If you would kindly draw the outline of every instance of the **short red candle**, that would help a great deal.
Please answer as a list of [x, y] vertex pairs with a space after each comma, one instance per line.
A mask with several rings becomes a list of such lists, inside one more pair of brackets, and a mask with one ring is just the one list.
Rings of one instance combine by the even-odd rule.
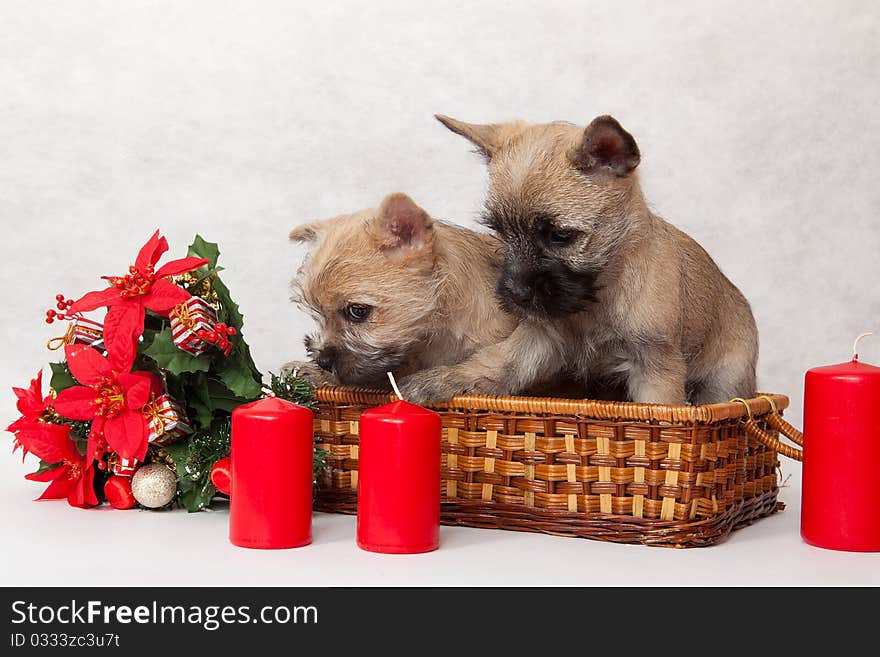
[[274, 549], [299, 547], [311, 543], [312, 494], [313, 490], [313, 415], [309, 409], [275, 397], [270, 397], [240, 406], [232, 412], [230, 510], [230, 542], [241, 547]]
[[810, 544], [829, 549], [853, 551], [880, 551], [880, 469], [877, 465], [877, 455], [880, 448], [880, 368], [859, 362], [855, 356], [851, 362], [811, 369], [806, 373], [804, 412], [804, 448], [801, 532], [803, 539]]
[[437, 549], [439, 544], [441, 443], [441, 419], [437, 413], [404, 401], [399, 401], [364, 412], [360, 417], [357, 543], [364, 550], [385, 553], [421, 553]]

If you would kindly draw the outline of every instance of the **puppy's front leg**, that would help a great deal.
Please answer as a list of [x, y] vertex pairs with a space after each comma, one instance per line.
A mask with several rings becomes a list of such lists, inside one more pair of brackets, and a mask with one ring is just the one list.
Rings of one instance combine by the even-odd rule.
[[402, 379], [400, 383], [401, 392], [407, 400], [416, 403], [442, 402], [458, 394], [476, 394], [507, 395], [516, 394], [533, 385], [538, 381], [561, 370], [563, 365], [559, 343], [545, 330], [537, 330], [524, 321], [503, 341], [483, 348], [461, 363], [449, 366], [440, 366], [417, 372]]
[[635, 402], [677, 405], [687, 403], [685, 390], [686, 376], [686, 364], [683, 356], [678, 349], [663, 346], [646, 349], [640, 352], [631, 360], [627, 383], [630, 398]]
[[311, 361], [292, 361], [283, 365], [281, 369], [282, 375], [286, 375], [296, 373], [296, 375], [308, 380], [313, 386], [339, 385], [333, 374], [322, 369], [315, 363]]

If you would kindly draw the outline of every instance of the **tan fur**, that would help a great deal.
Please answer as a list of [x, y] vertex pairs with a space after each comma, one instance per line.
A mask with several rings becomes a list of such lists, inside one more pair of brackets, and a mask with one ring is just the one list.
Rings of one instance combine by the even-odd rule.
[[[505, 339], [515, 327], [516, 319], [501, 310], [494, 296], [498, 262], [496, 238], [432, 219], [404, 194], [391, 194], [377, 207], [298, 227], [291, 232], [290, 239], [314, 244], [294, 283], [294, 299], [311, 311], [319, 327], [318, 334], [306, 340], [312, 357], [331, 347], [337, 355], [331, 375], [310, 362], [289, 363], [284, 369], [296, 368], [318, 383], [387, 386], [386, 369], [391, 369], [400, 377], [427, 368], [458, 363], [482, 347]], [[372, 306], [370, 318], [361, 324], [347, 320], [344, 310], [351, 303]]]
[[[438, 115], [443, 124], [474, 142], [489, 164], [490, 188], [486, 204], [488, 212], [503, 210], [507, 217], [551, 216], [557, 228], [578, 231], [577, 242], [550, 255], [575, 272], [596, 272], [596, 301], [581, 311], [550, 319], [527, 314], [507, 340], [477, 353], [459, 366], [420, 373], [405, 382], [404, 393], [417, 400], [443, 399], [463, 391], [513, 395], [529, 387], [536, 378], [573, 369], [580, 378], [617, 378], [624, 383], [630, 399], [642, 402], [673, 403], [708, 403], [754, 395], [757, 333], [749, 303], [694, 240], [650, 211], [641, 192], [636, 171], [640, 156], [634, 141], [611, 117], [600, 117], [585, 130], [569, 124], [530, 125], [523, 123], [475, 126]], [[527, 233], [513, 231], [503, 238], [506, 268], [523, 267], [520, 256], [528, 247]], [[605, 139], [613, 145], [627, 144], [613, 161], [604, 160]]]

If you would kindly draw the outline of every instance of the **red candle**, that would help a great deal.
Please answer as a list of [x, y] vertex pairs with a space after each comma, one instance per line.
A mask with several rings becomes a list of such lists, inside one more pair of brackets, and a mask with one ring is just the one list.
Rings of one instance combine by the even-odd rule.
[[275, 397], [270, 397], [240, 406], [232, 412], [230, 508], [230, 541], [235, 545], [252, 548], [292, 548], [311, 543], [311, 530], [313, 475], [313, 415], [309, 409]]
[[851, 362], [811, 369], [806, 373], [804, 412], [804, 447], [801, 534], [806, 543], [825, 548], [852, 551], [880, 551], [880, 470], [877, 466], [877, 454], [880, 449], [880, 368], [860, 362], [854, 345], [854, 356]]
[[364, 412], [360, 419], [357, 543], [360, 548], [373, 552], [402, 554], [427, 552], [437, 549], [439, 544], [441, 444], [441, 417], [435, 412], [401, 400]]

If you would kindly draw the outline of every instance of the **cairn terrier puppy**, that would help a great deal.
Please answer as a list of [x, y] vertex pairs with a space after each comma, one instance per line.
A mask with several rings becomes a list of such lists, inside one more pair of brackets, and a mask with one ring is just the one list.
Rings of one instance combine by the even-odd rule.
[[494, 292], [500, 269], [499, 244], [494, 237], [435, 220], [403, 193], [387, 195], [379, 207], [296, 227], [290, 234], [290, 240], [314, 245], [294, 281], [294, 299], [313, 314], [319, 331], [304, 340], [311, 362], [290, 362], [283, 369], [295, 369], [318, 385], [345, 384], [388, 389], [388, 370], [400, 377], [427, 368], [458, 363], [482, 347], [504, 340], [516, 326], [516, 318], [501, 309]]
[[496, 292], [502, 305], [522, 318], [508, 338], [477, 353], [458, 366], [420, 373], [404, 382], [404, 393], [416, 401], [443, 399], [465, 390], [497, 394], [515, 394], [530, 386], [535, 378], [572, 368], [581, 379], [607, 379], [619, 381], [632, 401], [669, 404], [718, 402], [754, 395], [758, 338], [749, 303], [695, 240], [651, 212], [642, 194], [636, 171], [641, 156], [634, 138], [611, 116], [596, 117], [585, 129], [562, 123], [532, 125], [521, 122], [478, 126], [437, 115], [447, 128], [471, 141], [488, 162], [490, 181], [484, 221], [502, 241], [503, 261]]

